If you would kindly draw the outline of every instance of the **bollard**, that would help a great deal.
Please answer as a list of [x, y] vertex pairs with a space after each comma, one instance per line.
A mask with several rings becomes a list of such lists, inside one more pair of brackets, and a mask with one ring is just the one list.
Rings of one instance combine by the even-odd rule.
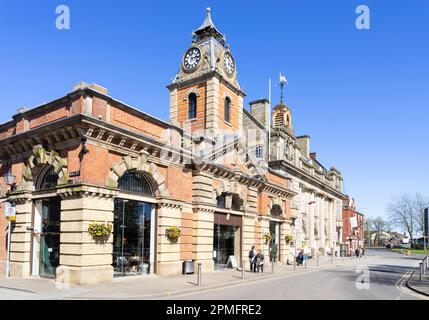
[[307, 258], [305, 255], [304, 260], [305, 269], [307, 269]]
[[241, 278], [244, 279], [245, 275], [245, 260], [243, 260], [242, 263], [242, 271]]
[[317, 267], [319, 267], [319, 255], [317, 255], [316, 258], [317, 258], [316, 263], [317, 261]]
[[198, 275], [197, 282], [198, 286], [201, 286], [201, 275], [202, 263], [198, 263]]
[[333, 264], [334, 255], [334, 251], [332, 247], [331, 252], [331, 264]]
[[274, 262], [272, 262], [272, 274], [274, 274]]
[[422, 281], [423, 276], [422, 272], [423, 274], [422, 270], [423, 268], [423, 264], [424, 263], [420, 262], [420, 264], [419, 268], [420, 266], [419, 271], [419, 280]]

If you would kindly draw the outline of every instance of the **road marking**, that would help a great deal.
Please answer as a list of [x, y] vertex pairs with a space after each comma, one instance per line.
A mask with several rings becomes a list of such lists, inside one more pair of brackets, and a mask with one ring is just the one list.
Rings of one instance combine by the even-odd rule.
[[413, 273], [413, 271], [409, 270], [397, 281], [395, 285], [397, 289], [401, 290], [401, 294], [394, 300], [399, 300], [404, 293], [423, 300], [429, 300], [429, 297], [419, 294], [413, 291], [407, 287], [406, 286], [407, 281], [412, 277]]

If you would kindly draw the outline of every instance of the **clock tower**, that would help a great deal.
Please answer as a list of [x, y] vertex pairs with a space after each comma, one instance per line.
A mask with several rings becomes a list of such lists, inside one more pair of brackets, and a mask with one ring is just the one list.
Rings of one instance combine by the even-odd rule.
[[206, 137], [214, 138], [220, 134], [241, 132], [243, 123], [243, 99], [245, 95], [238, 82], [235, 60], [226, 41], [225, 35], [219, 32], [212, 21], [210, 8], [207, 8], [206, 17], [203, 23], [197, 30], [193, 32], [192, 43], [188, 49], [186, 49], [181, 61], [180, 68], [173, 81], [167, 86], [170, 91], [170, 121], [175, 124], [193, 133], [199, 132], [204, 133]]

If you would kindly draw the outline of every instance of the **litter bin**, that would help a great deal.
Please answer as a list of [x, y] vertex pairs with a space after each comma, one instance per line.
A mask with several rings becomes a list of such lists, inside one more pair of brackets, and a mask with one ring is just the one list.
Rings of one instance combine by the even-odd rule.
[[194, 274], [194, 260], [185, 260], [184, 262], [183, 260], [182, 270], [182, 274]]

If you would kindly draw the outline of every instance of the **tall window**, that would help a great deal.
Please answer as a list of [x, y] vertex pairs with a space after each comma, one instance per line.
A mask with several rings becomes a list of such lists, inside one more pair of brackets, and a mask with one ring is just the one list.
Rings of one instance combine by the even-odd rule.
[[227, 97], [225, 98], [224, 107], [224, 118], [225, 122], [230, 122], [230, 109], [231, 101], [229, 97]]
[[190, 93], [188, 97], [188, 118], [191, 119], [196, 118], [197, 116], [197, 97], [195, 93]]
[[48, 190], [55, 189], [57, 185], [58, 179], [59, 178], [57, 172], [56, 174], [55, 169], [53, 166], [47, 165], [49, 166], [44, 166], [40, 171], [37, 177], [35, 185], [35, 190], [37, 191], [44, 190]]
[[135, 171], [127, 171], [118, 181], [118, 188], [123, 191], [127, 192], [136, 193], [147, 196], [155, 196], [152, 185], [148, 178], [143, 174], [139, 172]]
[[281, 216], [282, 214], [282, 209], [280, 205], [276, 204], [272, 206], [270, 212], [272, 216]]
[[217, 197], [217, 207], [220, 208], [225, 208], [226, 206], [226, 195], [227, 194], [223, 193], [221, 195]]

